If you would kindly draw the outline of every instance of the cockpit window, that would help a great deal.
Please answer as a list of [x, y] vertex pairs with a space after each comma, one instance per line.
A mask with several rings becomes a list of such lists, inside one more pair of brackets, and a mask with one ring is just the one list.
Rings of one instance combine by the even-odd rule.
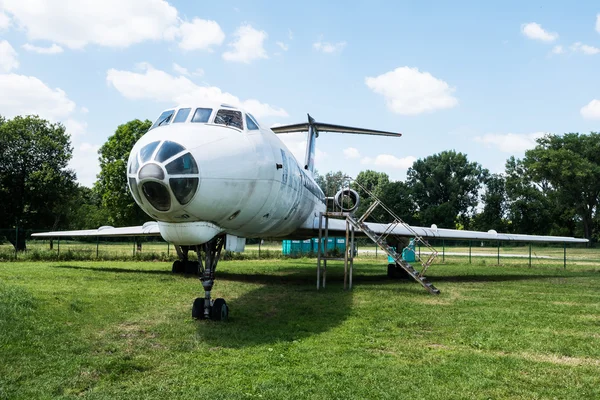
[[174, 110], [167, 110], [162, 113], [156, 121], [151, 127], [150, 129], [156, 128], [156, 127], [169, 124], [173, 116], [174, 112]]
[[234, 127], [241, 130], [243, 129], [242, 117], [242, 113], [239, 111], [230, 110], [224, 109], [220, 109], [217, 113], [213, 123], [218, 124]]
[[158, 142], [153, 142], [143, 147], [140, 151], [140, 158], [142, 163], [144, 163], [149, 160], [152, 155], [160, 142], [156, 141]]
[[248, 130], [258, 130], [259, 128], [258, 126], [247, 113], [246, 115], [246, 125]]
[[186, 121], [190, 113], [191, 109], [192, 108], [181, 108], [178, 112], [174, 120], [173, 119], [173, 123], [182, 123]]
[[179, 174], [198, 174], [198, 168], [196, 163], [190, 153], [187, 153], [166, 165], [166, 169], [168, 174], [174, 175]]
[[185, 150], [185, 148], [179, 144], [174, 142], [169, 141], [165, 141], [162, 145], [158, 152], [155, 159], [159, 162], [163, 162], [167, 160], [177, 154]]
[[209, 119], [212, 112], [212, 109], [208, 108], [197, 108], [191, 120], [191, 122], [200, 123], [207, 123]]

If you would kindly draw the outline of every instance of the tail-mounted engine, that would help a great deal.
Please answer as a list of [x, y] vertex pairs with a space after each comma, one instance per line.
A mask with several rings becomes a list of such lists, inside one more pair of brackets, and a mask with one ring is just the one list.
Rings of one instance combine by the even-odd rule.
[[352, 189], [347, 188], [341, 190], [335, 195], [334, 200], [335, 206], [340, 209], [344, 212], [351, 212], [355, 211], [358, 207], [360, 199], [358, 192]]

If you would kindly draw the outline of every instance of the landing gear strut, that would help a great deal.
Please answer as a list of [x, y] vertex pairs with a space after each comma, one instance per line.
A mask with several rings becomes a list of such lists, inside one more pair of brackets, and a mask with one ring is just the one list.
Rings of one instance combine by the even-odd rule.
[[[225, 240], [225, 235], [214, 238], [206, 243], [196, 247], [198, 255], [198, 270], [200, 274], [200, 279], [205, 292], [204, 298], [198, 298], [193, 302], [192, 311], [192, 318], [197, 319], [210, 319], [218, 321], [228, 320], [228, 307], [224, 299], [220, 298], [211, 301], [211, 291], [214, 284], [215, 276], [215, 272]], [[202, 252], [204, 256], [204, 263], [202, 260]]]

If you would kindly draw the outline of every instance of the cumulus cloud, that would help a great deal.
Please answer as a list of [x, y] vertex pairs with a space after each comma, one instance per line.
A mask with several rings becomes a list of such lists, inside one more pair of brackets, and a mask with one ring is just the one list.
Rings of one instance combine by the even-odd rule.
[[[101, 146], [87, 142], [83, 142], [75, 145], [74, 147], [73, 156], [69, 163], [68, 167], [74, 170], [77, 175], [77, 181], [81, 184], [88, 187], [92, 187], [96, 179], [97, 174], [100, 172], [100, 167], [98, 161], [98, 151]], [[96, 162], [90, 162], [90, 160], [94, 160]]]
[[58, 121], [70, 115], [75, 110], [75, 103], [69, 99], [65, 92], [59, 88], [53, 89], [49, 87], [40, 80], [34, 77], [15, 74], [0, 74], [0, 93], [7, 94], [0, 96], [0, 108], [3, 116], [12, 117], [19, 115], [35, 114], [53, 121]]
[[600, 100], [596, 99], [595, 99], [591, 101], [587, 105], [581, 108], [580, 112], [582, 116], [586, 119], [600, 119]]
[[521, 30], [522, 34], [529, 38], [529, 39], [538, 40], [546, 42], [552, 42], [560, 36], [556, 33], [552, 33], [548, 32], [542, 28], [540, 24], [533, 22], [529, 23], [521, 25]]
[[17, 53], [8, 41], [2, 40], [0, 43], [0, 72], [8, 72], [19, 67], [19, 62], [17, 59]]
[[107, 82], [125, 97], [132, 100], [148, 99], [163, 102], [192, 104], [206, 102], [220, 102], [242, 107], [258, 117], [273, 116], [288, 117], [287, 112], [281, 108], [277, 108], [254, 99], [243, 100], [214, 86], [199, 86], [184, 76], [176, 77], [160, 70], [155, 69], [147, 63], [143, 63], [139, 65], [141, 72], [126, 71], [111, 69], [107, 71]]
[[430, 112], [441, 109], [446, 109], [455, 107], [458, 103], [458, 99], [452, 95], [455, 89], [450, 87], [446, 82], [433, 76], [427, 72], [421, 72], [416, 68], [400, 67], [376, 77], [369, 77], [365, 78], [366, 85], [373, 91], [385, 97], [387, 106], [392, 112], [404, 115], [414, 115], [426, 112]]
[[558, 45], [554, 46], [551, 52], [553, 53], [551, 54], [564, 54], [564, 49], [562, 45]]
[[12, 15], [13, 21], [24, 30], [30, 40], [45, 40], [57, 43], [72, 49], [80, 49], [89, 44], [123, 48], [142, 41], [163, 39], [166, 32], [171, 31], [178, 22], [176, 8], [164, 0], [48, 0], [44, 1], [32, 0], [3, 0], [4, 11]]
[[407, 169], [411, 167], [417, 159], [413, 156], [409, 156], [401, 158], [388, 154], [379, 154], [375, 158], [369, 157], [365, 157], [361, 159], [361, 164], [366, 165], [371, 165], [381, 167], [391, 168], [398, 169]]
[[46, 55], [62, 53], [64, 49], [56, 44], [52, 44], [51, 46], [47, 47], [41, 47], [32, 45], [28, 43], [27, 43], [22, 46], [25, 50], [32, 52], [34, 52], [40, 54], [48, 54]]
[[255, 60], [269, 58], [264, 47], [264, 42], [268, 36], [266, 32], [254, 29], [251, 25], [242, 25], [234, 33], [235, 40], [228, 45], [233, 49], [222, 54], [224, 60], [236, 62], [249, 63]]
[[0, 31], [7, 29], [11, 24], [10, 18], [1, 10], [0, 11]]
[[278, 46], [284, 51], [287, 51], [289, 48], [289, 46], [283, 42], [279, 41], [277, 41], [276, 44]]
[[218, 23], [216, 21], [206, 20], [195, 18], [190, 22], [184, 22], [178, 29], [175, 35], [180, 37], [179, 47], [184, 50], [203, 50], [212, 51], [212, 47], [221, 45], [225, 39], [225, 35]]
[[[294, 133], [282, 134], [277, 135], [292, 153], [301, 166], [304, 164], [305, 158], [307, 142], [307, 133], [303, 132]], [[318, 145], [315, 150], [315, 162], [319, 162], [323, 160], [327, 157], [327, 153], [319, 149]]]
[[595, 27], [597, 32], [600, 33], [600, 14], [597, 14], [596, 22], [596, 26]]
[[580, 42], [576, 42], [571, 46], [571, 50], [575, 52], [579, 52], [588, 55], [595, 55], [600, 53], [600, 48], [584, 44]]
[[536, 139], [543, 137], [547, 133], [543, 132], [534, 132], [536, 133], [520, 134], [511, 133], [501, 134], [488, 133], [482, 136], [475, 137], [475, 141], [483, 144], [487, 147], [496, 149], [503, 152], [513, 154], [518, 153], [522, 153], [526, 150], [536, 147]]
[[314, 49], [323, 53], [328, 54], [339, 52], [340, 52], [345, 48], [347, 44], [345, 41], [341, 41], [336, 43], [324, 42], [320, 40], [312, 44]]
[[344, 157], [347, 159], [355, 159], [360, 158], [360, 153], [357, 148], [350, 147], [343, 150]]

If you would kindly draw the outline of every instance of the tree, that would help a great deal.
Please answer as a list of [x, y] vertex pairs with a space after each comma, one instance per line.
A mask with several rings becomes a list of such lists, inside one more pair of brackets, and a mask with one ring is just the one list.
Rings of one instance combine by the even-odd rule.
[[[0, 226], [16, 230], [8, 235], [8, 240], [20, 251], [26, 249], [24, 229], [58, 229], [68, 209], [67, 205], [76, 187], [74, 172], [66, 168], [72, 154], [70, 139], [61, 123], [51, 123], [36, 116], [17, 116], [10, 121], [0, 117], [0, 202], [2, 209], [0, 216]], [[17, 228], [23, 233], [16, 234]]]
[[71, 230], [86, 229], [94, 229], [109, 224], [109, 216], [107, 210], [101, 206], [101, 198], [97, 191], [84, 186], [78, 186], [73, 197], [69, 205], [69, 211], [66, 216], [67, 224], [67, 229]]
[[119, 126], [115, 132], [99, 150], [100, 158], [99, 158], [101, 170], [96, 183], [95, 188], [101, 197], [102, 207], [107, 211], [110, 224], [117, 226], [143, 224], [149, 218], [139, 207], [135, 202], [129, 190], [127, 183], [127, 161], [131, 150], [134, 145], [149, 129], [152, 121], [135, 119]]
[[[360, 203], [356, 213], [358, 215], [363, 215], [374, 200], [368, 193], [369, 192], [380, 199], [383, 192], [383, 188], [389, 183], [389, 177], [386, 173], [373, 171], [374, 170], [366, 170], [360, 172], [355, 179], [355, 183], [351, 186], [359, 193], [360, 199]], [[375, 210], [376, 212], [368, 218], [369, 221], [390, 222], [380, 220], [385, 217], [381, 212], [381, 210]]]
[[562, 203], [573, 208], [582, 223], [584, 236], [588, 239], [592, 238], [593, 221], [598, 207], [600, 191], [600, 134], [593, 132], [588, 135], [582, 135], [578, 133], [569, 133], [562, 135], [547, 135], [537, 140], [537, 146], [533, 149], [527, 151], [524, 159], [523, 164], [530, 172], [533, 179], [538, 182], [547, 181], [550, 186], [556, 193]]
[[455, 228], [459, 222], [464, 227], [469, 227], [470, 217], [478, 203], [478, 191], [481, 185], [482, 178], [489, 173], [477, 163], [468, 161], [466, 155], [452, 151], [445, 151], [425, 158], [417, 160], [407, 172], [407, 182], [418, 210], [419, 221], [423, 225], [437, 224], [441, 228]]
[[333, 197], [341, 189], [346, 186], [348, 181], [345, 174], [341, 170], [336, 172], [327, 172], [324, 176], [317, 173], [319, 172], [315, 172], [315, 181], [320, 187], [323, 191], [326, 197]]
[[491, 174], [485, 178], [485, 183], [486, 190], [482, 197], [484, 204], [483, 211], [475, 216], [473, 220], [473, 229], [485, 231], [492, 229], [498, 232], [503, 232], [507, 230], [506, 218], [507, 206], [505, 182], [503, 175], [499, 174]]

